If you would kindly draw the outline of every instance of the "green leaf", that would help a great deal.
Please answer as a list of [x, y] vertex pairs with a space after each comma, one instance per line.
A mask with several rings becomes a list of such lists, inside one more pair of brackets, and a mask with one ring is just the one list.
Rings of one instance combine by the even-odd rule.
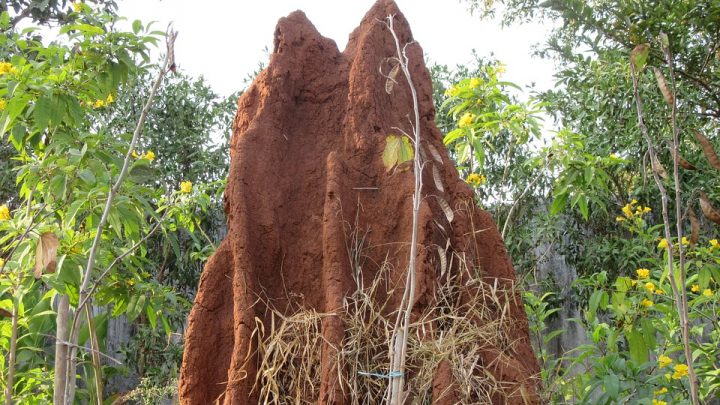
[[619, 394], [619, 390], [620, 382], [618, 376], [614, 374], [610, 374], [605, 376], [603, 380], [605, 391], [607, 392], [611, 399], [616, 399]]
[[569, 195], [566, 192], [555, 196], [555, 198], [550, 207], [550, 216], [554, 216], [558, 214], [565, 208]]
[[634, 327], [628, 332], [626, 332], [626, 338], [628, 342], [629, 349], [631, 358], [638, 364], [642, 364], [646, 362], [648, 357], [648, 351], [641, 331], [638, 327]]
[[129, 172], [129, 179], [134, 182], [139, 183], [144, 183], [152, 180], [158, 177], [158, 173], [156, 170], [149, 166], [147, 161], [143, 160], [139, 160], [134, 163]]
[[413, 159], [414, 155], [414, 150], [408, 138], [404, 136], [389, 135], [386, 139], [386, 144], [382, 159], [387, 171], [391, 170], [392, 168], [405, 162]]
[[650, 49], [649, 44], [646, 43], [638, 45], [631, 51], [630, 56], [630, 61], [634, 66], [636, 72], [640, 72], [646, 65]]
[[78, 174], [78, 176], [86, 183], [91, 186], [95, 184], [96, 183], [96, 179], [94, 173], [89, 169], [88, 168], [81, 170]]
[[138, 296], [133, 296], [130, 301], [128, 305], [126, 314], [129, 321], [134, 321], [143, 309], [144, 309], [146, 298], [145, 294]]
[[152, 328], [155, 329], [157, 325], [157, 314], [155, 310], [151, 304], [146, 305], [146, 314], [150, 323]]

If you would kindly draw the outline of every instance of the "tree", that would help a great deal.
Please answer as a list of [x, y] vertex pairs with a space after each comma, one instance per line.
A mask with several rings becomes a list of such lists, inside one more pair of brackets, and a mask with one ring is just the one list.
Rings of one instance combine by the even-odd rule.
[[[717, 231], [710, 225], [712, 214], [705, 220], [696, 216], [698, 208], [709, 214], [712, 201], [718, 198], [712, 158], [718, 130], [718, 45], [718, 20], [720, 5], [712, 1], [670, 1], [640, 2], [619, 0], [598, 2], [566, 1], [505, 0], [502, 18], [506, 24], [541, 19], [554, 20], [556, 28], [538, 53], [557, 61], [557, 88], [540, 95], [565, 131], [555, 145], [551, 177], [555, 177], [551, 210], [559, 214], [567, 205], [578, 206], [584, 217], [566, 228], [572, 256], [585, 279], [579, 281], [578, 290], [589, 295], [586, 323], [592, 341], [602, 346], [581, 352], [590, 358], [595, 373], [574, 379], [578, 397], [605, 400], [632, 400], [653, 395], [653, 390], [639, 389], [656, 383], [655, 390], [667, 399], [699, 401], [694, 389], [693, 368], [698, 369], [700, 399], [714, 396], [718, 385], [711, 366], [717, 353], [706, 348], [717, 345], [718, 334], [685, 333], [686, 316], [710, 328], [706, 317], [717, 308], [716, 287], [720, 275], [713, 275], [713, 253], [700, 238], [703, 227], [711, 243]], [[485, 3], [469, 1], [470, 7], [489, 15], [495, 11]], [[676, 371], [668, 374], [670, 385], [665, 386], [659, 370], [673, 363]], [[612, 323], [597, 321], [596, 311], [604, 312]], [[658, 368], [653, 368], [652, 355], [662, 360]], [[672, 360], [668, 355], [678, 349], [683, 354]], [[673, 330], [684, 330], [681, 339]], [[691, 361], [688, 346], [696, 353]], [[693, 230], [686, 238], [683, 228]]]

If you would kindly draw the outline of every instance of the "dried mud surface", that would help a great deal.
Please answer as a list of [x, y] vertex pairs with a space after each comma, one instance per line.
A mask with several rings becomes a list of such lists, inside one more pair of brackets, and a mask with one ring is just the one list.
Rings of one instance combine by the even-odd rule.
[[[394, 262], [394, 280], [401, 286], [405, 276], [412, 222], [413, 171], [386, 171], [381, 160], [387, 134], [398, 133], [394, 127], [410, 128], [412, 105], [409, 88], [401, 73], [391, 95], [385, 91], [386, 78], [378, 72], [381, 65], [387, 73], [387, 58], [395, 55], [395, 44], [383, 21], [388, 15], [395, 15], [395, 28], [403, 44], [413, 40], [409, 25], [392, 0], [379, 0], [351, 35], [345, 51], [341, 53], [332, 40], [322, 37], [302, 12], [295, 12], [277, 22], [271, 62], [239, 100], [231, 146], [231, 165], [225, 199], [229, 230], [227, 236], [205, 267], [189, 320], [179, 390], [181, 404], [258, 404], [255, 321], [269, 323], [268, 302], [275, 308], [288, 308], [292, 299], [320, 313], [330, 313], [342, 307], [343, 299], [357, 288], [349, 257], [347, 241], [349, 224], [367, 230], [366, 263]], [[488, 213], [474, 207], [472, 192], [459, 176], [442, 143], [442, 136], [434, 124], [431, 81], [418, 43], [406, 47], [412, 76], [418, 91], [421, 120], [422, 151], [426, 162], [420, 221], [418, 271], [415, 312], [432, 305], [434, 289], [441, 278], [437, 245], [462, 255], [490, 282], [510, 286], [516, 278], [498, 229]], [[519, 296], [508, 303], [512, 327], [513, 353], [500, 355], [492, 348], [483, 349], [485, 363], [494, 375], [524, 387], [525, 399], [511, 395], [502, 402], [519, 403], [537, 401], [535, 379], [539, 368], [529, 342], [527, 322]], [[323, 344], [320, 397], [303, 399], [313, 403], [349, 403], [338, 386], [334, 348], [339, 347], [345, 333], [342, 320], [329, 315], [322, 323]], [[445, 392], [454, 389], [451, 369], [441, 362], [432, 391]], [[390, 292], [390, 308], [396, 308], [402, 296], [402, 287]], [[371, 281], [379, 266], [363, 266], [361, 278]], [[445, 200], [454, 212], [450, 222], [441, 203]], [[437, 189], [432, 171], [438, 172], [443, 190]], [[454, 403], [450, 394], [434, 403]]]

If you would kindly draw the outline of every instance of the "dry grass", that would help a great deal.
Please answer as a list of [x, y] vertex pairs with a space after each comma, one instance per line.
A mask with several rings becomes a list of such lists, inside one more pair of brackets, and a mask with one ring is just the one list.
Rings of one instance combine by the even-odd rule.
[[[417, 308], [408, 347], [409, 372], [406, 388], [413, 404], [432, 404], [433, 386], [439, 365], [444, 362], [451, 370], [454, 383], [454, 394], [458, 403], [471, 404], [501, 402], [505, 395], [518, 387], [516, 383], [498, 381], [490, 371], [495, 364], [485, 364], [487, 350], [510, 356], [514, 353], [510, 330], [515, 326], [509, 314], [508, 302], [516, 296], [513, 292], [483, 281], [479, 273], [467, 267], [461, 257], [452, 253], [447, 267], [453, 275], [435, 286], [435, 302], [425, 308]], [[358, 289], [345, 300], [343, 308], [334, 314], [343, 320], [346, 330], [345, 339], [338, 351], [339, 381], [343, 392], [352, 404], [380, 404], [386, 393], [390, 363], [388, 347], [397, 314], [390, 306], [387, 297], [392, 295], [393, 286], [389, 284], [387, 275], [394, 270], [387, 262], [381, 264], [378, 274], [366, 287], [359, 278], [360, 256], [357, 252], [364, 239], [361, 235], [353, 235], [355, 264]], [[263, 404], [295, 404], [316, 403], [319, 395], [321, 354], [323, 343], [321, 320], [330, 314], [321, 314], [306, 308], [296, 308], [291, 315], [282, 315], [278, 310], [271, 310], [270, 325], [264, 326], [259, 320], [256, 327], [259, 364], [256, 385]]]

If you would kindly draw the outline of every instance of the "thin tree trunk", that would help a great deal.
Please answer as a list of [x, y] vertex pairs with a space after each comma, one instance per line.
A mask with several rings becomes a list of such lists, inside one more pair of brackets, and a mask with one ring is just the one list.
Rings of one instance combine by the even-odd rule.
[[64, 294], [59, 294], [56, 323], [57, 322], [55, 345], [55, 373], [53, 401], [53, 405], [64, 405], [65, 384], [68, 379], [67, 374], [67, 364], [68, 347], [65, 343], [67, 340], [67, 331], [69, 316], [69, 296]]

